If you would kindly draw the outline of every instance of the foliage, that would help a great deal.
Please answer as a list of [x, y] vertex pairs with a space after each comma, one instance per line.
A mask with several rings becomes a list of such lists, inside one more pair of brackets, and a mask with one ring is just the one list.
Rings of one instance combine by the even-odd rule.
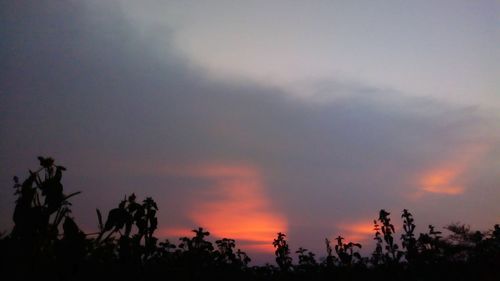
[[282, 271], [287, 271], [291, 269], [292, 263], [292, 259], [290, 256], [290, 252], [288, 244], [285, 238], [287, 236], [283, 233], [279, 232], [276, 239], [274, 239], [273, 244], [275, 248], [276, 261], [278, 265]]
[[386, 245], [385, 248], [386, 252], [384, 258], [387, 263], [398, 263], [401, 258], [403, 253], [397, 249], [400, 247], [395, 243], [393, 235], [395, 232], [394, 226], [391, 222], [389, 215], [391, 214], [383, 209], [379, 213], [379, 222], [382, 223], [381, 229], [383, 236], [384, 241]]
[[373, 238], [376, 242], [376, 246], [375, 249], [372, 254], [371, 259], [371, 263], [376, 266], [382, 263], [383, 263], [383, 251], [382, 246], [383, 242], [380, 231], [380, 227], [377, 222], [377, 220], [373, 220], [374, 225], [375, 237]]
[[340, 236], [339, 235], [336, 239], [337, 243], [335, 246], [335, 252], [336, 252], [338, 256], [342, 266], [347, 266], [349, 267], [353, 265], [353, 263], [357, 262], [361, 262], [362, 259], [360, 254], [359, 253], [354, 251], [355, 248], [362, 248], [361, 244], [357, 243], [350, 242], [348, 243], [343, 243], [344, 238]]
[[415, 238], [414, 232], [415, 228], [414, 220], [412, 214], [405, 208], [401, 216], [403, 219], [403, 229], [404, 233], [401, 235], [402, 245], [403, 248], [406, 249], [405, 256], [406, 260], [410, 263], [414, 262], [416, 258], [417, 254], [417, 242]]
[[56, 164], [52, 158], [39, 157], [40, 167], [35, 171], [30, 171], [26, 180], [21, 181], [14, 176], [14, 189], [17, 198], [13, 216], [14, 226], [9, 234], [0, 235], [0, 269], [9, 280], [87, 280], [92, 279], [115, 280], [151, 280], [159, 277], [170, 280], [500, 280], [500, 225], [495, 225], [492, 230], [483, 232], [471, 230], [469, 226], [458, 223], [448, 225], [444, 229], [449, 232], [447, 236], [430, 224], [426, 233], [415, 234], [416, 225], [412, 214], [405, 208], [402, 213], [401, 251], [395, 239], [395, 228], [390, 219], [390, 213], [382, 209], [374, 223], [375, 248], [370, 257], [362, 257], [357, 250], [362, 247], [360, 243], [347, 242], [339, 235], [333, 248], [330, 239], [325, 239], [326, 255], [319, 263], [314, 253], [302, 247], [294, 252], [298, 258], [298, 264], [293, 264], [290, 247], [286, 239], [286, 234], [279, 232], [273, 242], [278, 267], [268, 264], [261, 266], [250, 266], [250, 257], [237, 246], [235, 239], [223, 238], [215, 240], [215, 244], [210, 241], [210, 233], [203, 228], [193, 229], [193, 237], [181, 237], [177, 245], [168, 240], [159, 241], [155, 234], [158, 227], [157, 213], [159, 208], [151, 197], [139, 202], [135, 194], [125, 197], [116, 208], [109, 210], [105, 222], [100, 210], [96, 210], [98, 231], [94, 233], [84, 233], [71, 215], [70, 198], [80, 192], [65, 194], [61, 180], [65, 168]]

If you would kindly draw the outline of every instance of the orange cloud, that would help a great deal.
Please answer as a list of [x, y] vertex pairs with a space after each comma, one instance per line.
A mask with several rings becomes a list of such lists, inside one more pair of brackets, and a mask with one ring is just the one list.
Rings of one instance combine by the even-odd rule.
[[[196, 225], [204, 227], [214, 236], [220, 238], [225, 237], [244, 241], [242, 245], [244, 249], [260, 252], [268, 252], [273, 251], [272, 242], [278, 232], [283, 232], [287, 230], [286, 219], [275, 211], [272, 205], [272, 201], [266, 196], [261, 175], [257, 168], [249, 165], [207, 164], [188, 167], [169, 167], [164, 169], [165, 172], [179, 176], [196, 177], [212, 182], [212, 186], [201, 191], [192, 201], [188, 215]], [[165, 233], [185, 233], [185, 231], [173, 230], [165, 230]]]
[[371, 241], [375, 233], [373, 224], [373, 220], [367, 219], [367, 220], [351, 223], [344, 223], [339, 225], [340, 231], [340, 235], [345, 238], [344, 242], [362, 242]]
[[462, 171], [463, 167], [459, 167], [462, 169], [456, 168], [437, 168], [436, 170], [432, 170], [423, 176], [421, 182], [422, 190], [426, 192], [444, 194], [451, 195], [455, 195], [460, 194], [464, 192], [464, 187], [459, 185], [455, 184], [455, 181]]
[[467, 171], [475, 161], [477, 161], [485, 152], [488, 146], [484, 144], [475, 144], [463, 147], [459, 150], [460, 152], [445, 159], [438, 165], [432, 167], [422, 173], [417, 181], [418, 182], [419, 190], [413, 197], [418, 198], [427, 193], [447, 195], [458, 195], [464, 193], [466, 188], [460, 179], [463, 173]]

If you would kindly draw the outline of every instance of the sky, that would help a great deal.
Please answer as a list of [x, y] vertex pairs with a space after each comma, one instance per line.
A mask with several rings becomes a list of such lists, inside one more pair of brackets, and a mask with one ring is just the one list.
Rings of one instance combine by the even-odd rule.
[[91, 0], [87, 1], [1, 1], [0, 12], [0, 231], [9, 231], [14, 203], [12, 176], [26, 177], [29, 169], [37, 168], [36, 156], [51, 156], [68, 169], [63, 178], [66, 192], [83, 191], [73, 199], [73, 215], [85, 231], [97, 230], [96, 207], [105, 213], [134, 191], [138, 198], [153, 197], [160, 207], [158, 236], [174, 240], [199, 226], [206, 227], [214, 238], [231, 237], [257, 261], [272, 261], [272, 240], [278, 231], [287, 233], [292, 250], [304, 247], [324, 256], [324, 239], [341, 235], [354, 242], [363, 242], [367, 254], [371, 251], [372, 223], [381, 208], [390, 211], [398, 232], [401, 211], [407, 207], [414, 215], [418, 232], [425, 232], [429, 223], [440, 227], [459, 221], [485, 231], [500, 221], [500, 94], [499, 30], [500, 3], [496, 1], [215, 1]]

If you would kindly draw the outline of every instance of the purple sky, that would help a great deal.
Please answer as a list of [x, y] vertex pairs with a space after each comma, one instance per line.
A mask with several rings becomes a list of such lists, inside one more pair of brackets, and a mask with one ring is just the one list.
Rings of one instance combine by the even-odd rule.
[[95, 207], [105, 212], [117, 205], [124, 195], [135, 192], [140, 199], [151, 195], [159, 204], [160, 237], [177, 237], [198, 226], [206, 227], [215, 237], [228, 236], [237, 239], [245, 250], [262, 260], [270, 260], [274, 235], [280, 230], [288, 234], [292, 250], [302, 246], [324, 256], [323, 240], [341, 235], [355, 241], [371, 243], [371, 223], [382, 207], [391, 212], [396, 225], [400, 225], [400, 213], [404, 207], [413, 212], [419, 231], [425, 231], [428, 224], [443, 226], [457, 220], [485, 230], [500, 222], [500, 117], [498, 45], [499, 33], [493, 27], [500, 8], [494, 1], [441, 1], [415, 5], [383, 1], [379, 3], [314, 1], [309, 5], [260, 2], [238, 6], [226, 1], [205, 2], [201, 5], [184, 1], [87, 1], [5, 1], [0, 4], [0, 217], [1, 232], [10, 229], [13, 204], [12, 176], [26, 177], [28, 169], [36, 168], [38, 155], [51, 156], [68, 168], [64, 178], [66, 191], [84, 191], [73, 200], [73, 214], [86, 231], [96, 230]]

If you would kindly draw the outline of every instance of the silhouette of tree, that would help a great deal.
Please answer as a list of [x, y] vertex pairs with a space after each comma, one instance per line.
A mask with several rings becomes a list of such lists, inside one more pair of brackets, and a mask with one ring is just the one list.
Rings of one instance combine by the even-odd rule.
[[251, 261], [251, 258], [246, 254], [247, 253], [241, 250], [239, 248], [236, 253], [237, 259], [242, 268], [246, 268]]

